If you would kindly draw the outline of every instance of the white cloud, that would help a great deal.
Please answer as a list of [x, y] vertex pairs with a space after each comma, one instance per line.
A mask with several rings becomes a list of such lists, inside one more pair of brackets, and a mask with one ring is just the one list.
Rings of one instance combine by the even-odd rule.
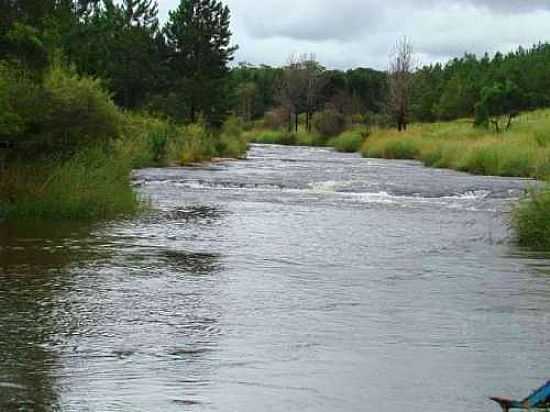
[[[386, 67], [388, 56], [395, 41], [404, 34], [414, 42], [423, 64], [463, 55], [465, 51], [480, 54], [486, 51], [493, 52], [498, 50], [507, 51], [520, 45], [529, 46], [540, 41], [550, 40], [550, 31], [547, 23], [550, 19], [550, 0], [388, 0], [383, 2], [375, 0], [225, 0], [232, 12], [232, 27], [235, 42], [240, 46], [236, 61], [246, 61], [257, 64], [283, 65], [290, 53], [297, 52], [313, 52], [326, 67], [347, 68], [359, 66], [382, 68]], [[177, 5], [178, 0], [159, 0], [162, 16]]]

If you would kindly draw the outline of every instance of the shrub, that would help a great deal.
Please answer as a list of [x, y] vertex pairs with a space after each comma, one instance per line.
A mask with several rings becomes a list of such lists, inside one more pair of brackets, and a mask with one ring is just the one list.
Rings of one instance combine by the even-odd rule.
[[208, 130], [203, 122], [192, 124], [181, 128], [181, 134], [175, 139], [170, 142], [168, 153], [168, 157], [181, 165], [189, 165], [195, 163], [204, 161], [216, 156], [217, 152], [216, 142], [214, 137]]
[[19, 142], [40, 131], [44, 116], [44, 108], [49, 105], [43, 103], [44, 96], [43, 91], [39, 85], [32, 81], [28, 75], [22, 70], [12, 65], [0, 63], [0, 138], [14, 142]]
[[550, 250], [550, 191], [547, 189], [543, 191], [531, 191], [529, 198], [525, 200], [515, 209], [513, 217], [513, 224], [517, 235], [518, 241], [521, 245], [541, 250]]
[[228, 157], [239, 158], [245, 154], [248, 148], [248, 143], [243, 134], [243, 126], [241, 121], [239, 118], [232, 116], [227, 119], [224, 123], [220, 137], [220, 146], [218, 151], [220, 155]]
[[43, 104], [46, 112], [45, 122], [41, 131], [41, 140], [49, 147], [61, 145], [62, 150], [73, 150], [82, 146], [109, 141], [120, 136], [122, 119], [121, 114], [111, 99], [109, 94], [102, 86], [99, 80], [84, 76], [80, 76], [69, 70], [58, 65], [51, 67], [44, 80], [44, 88], [48, 100]]
[[369, 134], [368, 129], [364, 128], [354, 128], [356, 129], [349, 130], [341, 134], [337, 137], [330, 140], [329, 145], [334, 147], [337, 151], [342, 152], [356, 152], [360, 150], [365, 140]]
[[314, 128], [318, 131], [321, 136], [326, 138], [336, 136], [343, 132], [346, 126], [346, 120], [344, 116], [335, 110], [326, 110], [318, 113], [315, 113], [312, 120]]
[[9, 68], [4, 65], [0, 65], [0, 136], [4, 138], [20, 134], [24, 128], [24, 121], [20, 114], [15, 111], [13, 105], [14, 96], [13, 95], [13, 86], [16, 80], [10, 71]]
[[121, 114], [99, 82], [89, 77], [81, 77], [61, 66], [53, 66], [45, 75], [43, 84], [39, 83], [22, 70], [12, 65], [0, 64], [0, 138], [23, 144], [16, 146], [16, 154], [33, 159], [54, 152], [72, 153], [85, 146], [106, 142], [120, 136]]
[[265, 144], [282, 144], [281, 142], [285, 140], [285, 136], [289, 133], [278, 130], [256, 130], [249, 133], [251, 141], [258, 143]]
[[131, 161], [132, 168], [140, 168], [154, 166], [162, 166], [166, 165], [170, 162], [169, 153], [171, 142], [176, 139], [181, 132], [179, 128], [169, 121], [143, 113], [126, 113], [124, 117], [122, 137], [116, 143], [116, 149]]

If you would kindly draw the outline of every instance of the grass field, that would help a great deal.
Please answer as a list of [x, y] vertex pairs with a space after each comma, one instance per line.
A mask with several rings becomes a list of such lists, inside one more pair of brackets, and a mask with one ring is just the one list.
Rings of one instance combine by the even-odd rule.
[[361, 149], [362, 156], [369, 157], [395, 159], [416, 159], [431, 167], [448, 168], [475, 174], [516, 177], [530, 177], [542, 179], [550, 177], [550, 111], [546, 110], [525, 114], [518, 118], [510, 131], [498, 135], [490, 130], [474, 128], [470, 120], [462, 120], [445, 123], [423, 124], [414, 124], [405, 132], [400, 133], [395, 130], [377, 130], [366, 140]]

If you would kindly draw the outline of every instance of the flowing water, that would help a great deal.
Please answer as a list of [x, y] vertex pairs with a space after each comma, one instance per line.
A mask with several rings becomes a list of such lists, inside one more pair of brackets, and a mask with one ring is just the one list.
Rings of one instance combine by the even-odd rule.
[[550, 261], [543, 256], [517, 249], [507, 228], [512, 203], [534, 182], [525, 180], [476, 177], [445, 170], [425, 169], [416, 162], [369, 160], [323, 149], [253, 146], [248, 160], [222, 163], [202, 168], [153, 169], [136, 172], [135, 179], [139, 192], [151, 201], [153, 211], [133, 220], [87, 227], [58, 225], [0, 226], [0, 411], [375, 411], [469, 412], [498, 410], [486, 398], [491, 395], [523, 396], [549, 378]]

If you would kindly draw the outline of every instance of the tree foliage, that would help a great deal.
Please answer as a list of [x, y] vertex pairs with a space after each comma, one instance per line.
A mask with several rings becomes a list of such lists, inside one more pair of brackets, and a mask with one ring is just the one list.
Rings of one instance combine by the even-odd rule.
[[201, 113], [211, 123], [220, 123], [226, 115], [227, 109], [227, 101], [224, 97], [229, 70], [228, 65], [232, 60], [237, 47], [231, 45], [230, 16], [230, 10], [219, 1], [215, 0], [182, 0], [178, 8], [169, 14], [169, 20], [164, 30], [170, 55], [169, 63], [177, 79], [176, 87], [188, 108], [188, 116], [191, 122], [195, 121]]

